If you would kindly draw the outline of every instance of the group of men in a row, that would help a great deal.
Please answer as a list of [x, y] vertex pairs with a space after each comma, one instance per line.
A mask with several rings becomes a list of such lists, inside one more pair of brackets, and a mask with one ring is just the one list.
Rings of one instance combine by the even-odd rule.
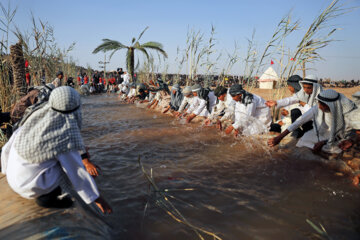
[[[316, 152], [322, 152], [328, 154], [338, 154], [349, 149], [355, 144], [359, 142], [360, 134], [360, 109], [359, 105], [360, 91], [353, 95], [353, 100], [349, 100], [346, 96], [331, 89], [324, 90], [315, 76], [308, 76], [303, 79], [296, 74], [287, 80], [288, 89], [292, 96], [278, 100], [265, 100], [261, 97], [246, 91], [240, 84], [234, 84], [228, 89], [219, 85], [214, 91], [209, 88], [203, 88], [199, 83], [182, 89], [178, 84], [174, 84], [170, 91], [166, 83], [159, 78], [156, 83], [151, 82], [148, 87], [144, 84], [137, 85], [133, 83], [121, 86], [122, 99], [132, 104], [137, 98], [140, 103], [149, 102], [148, 108], [160, 107], [163, 113], [171, 111], [174, 116], [185, 118], [187, 123], [191, 122], [194, 118], [201, 118], [205, 120], [205, 125], [215, 124], [221, 131], [224, 127], [226, 134], [234, 133], [235, 136], [241, 135], [250, 136], [264, 134], [269, 132], [276, 133], [277, 136], [268, 141], [268, 146], [275, 146], [286, 136], [291, 133], [293, 137], [299, 139], [296, 146], [309, 148]], [[274, 123], [271, 112], [273, 107], [280, 110], [280, 119]]]

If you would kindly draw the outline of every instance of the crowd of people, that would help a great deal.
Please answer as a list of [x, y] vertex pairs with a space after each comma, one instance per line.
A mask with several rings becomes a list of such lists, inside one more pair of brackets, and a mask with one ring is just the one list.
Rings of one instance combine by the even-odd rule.
[[[178, 84], [174, 84], [171, 88], [159, 78], [156, 82], [151, 81], [147, 85], [142, 83], [137, 85], [133, 83], [125, 82], [119, 85], [121, 100], [127, 103], [134, 103], [147, 104], [148, 109], [157, 109], [164, 113], [169, 113], [178, 118], [184, 118], [188, 124], [195, 118], [203, 122], [205, 126], [214, 126], [221, 131], [230, 134], [246, 136], [273, 135], [268, 141], [268, 146], [273, 147], [279, 144], [287, 135], [296, 142], [296, 147], [311, 150], [313, 154], [322, 159], [341, 160], [344, 153], [360, 153], [360, 92], [355, 93], [352, 100], [342, 94], [331, 89], [324, 90], [316, 76], [310, 75], [304, 78], [294, 74], [287, 81], [288, 90], [292, 96], [278, 100], [266, 100], [255, 94], [248, 92], [239, 84], [234, 83], [231, 87], [217, 86], [216, 88], [202, 87], [199, 83], [181, 88]], [[359, 181], [359, 171], [360, 161], [353, 165], [355, 183]], [[272, 112], [280, 112], [279, 120], [275, 121]], [[274, 108], [280, 111], [273, 111]]]
[[[214, 126], [221, 131], [236, 136], [257, 136], [267, 134], [275, 134], [267, 141], [270, 147], [276, 146], [288, 135], [297, 142], [296, 147], [310, 149], [322, 158], [341, 160], [342, 153], [354, 150], [359, 154], [360, 130], [360, 92], [355, 93], [352, 100], [332, 89], [324, 90], [315, 76], [308, 76], [303, 79], [295, 74], [287, 80], [288, 89], [292, 96], [278, 100], [268, 100], [247, 91], [239, 84], [234, 84], [229, 88], [220, 85], [215, 88], [205, 87], [198, 83], [183, 87], [175, 83], [170, 87], [160, 78], [147, 84], [132, 82], [129, 74], [122, 71], [120, 83], [115, 82], [113, 91], [117, 92], [121, 101], [130, 104], [144, 104], [149, 109], [157, 109], [189, 123], [196, 119], [203, 121], [205, 126]], [[98, 167], [90, 161], [90, 156], [81, 136], [81, 97], [75, 89], [69, 86], [63, 86], [63, 72], [58, 72], [54, 81], [45, 85], [29, 89], [28, 94], [17, 102], [10, 113], [2, 113], [1, 121], [11, 121], [13, 128], [8, 141], [2, 149], [1, 156], [1, 172], [6, 175], [9, 186], [22, 197], [35, 200], [39, 206], [51, 208], [69, 208], [73, 203], [71, 196], [63, 193], [62, 183], [69, 180], [73, 188], [86, 204], [94, 203], [104, 213], [111, 213], [112, 209], [99, 192], [94, 179], [99, 174]], [[272, 114], [273, 107], [280, 110], [280, 119], [275, 122]], [[84, 86], [88, 85], [85, 78], [81, 88], [81, 93], [88, 94]], [[94, 76], [95, 81], [98, 85], [101, 80]], [[359, 170], [360, 162], [353, 168]], [[359, 180], [360, 173], [355, 176]]]

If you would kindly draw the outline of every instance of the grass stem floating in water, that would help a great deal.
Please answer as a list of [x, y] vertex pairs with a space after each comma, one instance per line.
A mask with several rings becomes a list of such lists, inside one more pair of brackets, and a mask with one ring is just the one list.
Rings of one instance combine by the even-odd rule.
[[[163, 209], [166, 213], [176, 221], [185, 225], [192, 229], [199, 238], [199, 239], [204, 240], [203, 234], [210, 236], [214, 239], [221, 240], [223, 239], [221, 238], [214, 233], [201, 228], [194, 225], [187, 220], [181, 213], [172, 203], [169, 199], [174, 197], [167, 196], [164, 190], [160, 190], [160, 189], [156, 184], [152, 176], [152, 172], [150, 176], [145, 170], [143, 165], [142, 164], [140, 156], [139, 155], [138, 160], [138, 161], [140, 168], [144, 175], [147, 180], [153, 188], [154, 189], [156, 194], [160, 197], [156, 199], [155, 202], [159, 207]], [[193, 189], [188, 189], [185, 191], [191, 191], [195, 189]]]

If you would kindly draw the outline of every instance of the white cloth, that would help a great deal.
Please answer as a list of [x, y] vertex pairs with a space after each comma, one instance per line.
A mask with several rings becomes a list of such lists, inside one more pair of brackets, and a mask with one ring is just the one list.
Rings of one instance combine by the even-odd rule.
[[228, 91], [225, 97], [224, 101], [219, 100], [219, 103], [215, 105], [209, 117], [209, 119], [213, 120], [214, 119], [220, 115], [221, 113], [225, 113], [224, 114], [220, 119], [221, 123], [222, 122], [226, 120], [233, 120], [234, 118], [235, 102], [230, 95], [228, 89]]
[[184, 97], [180, 106], [178, 110], [179, 113], [183, 112], [187, 105], [189, 105], [190, 106], [192, 102], [193, 98], [194, 97], [190, 97], [184, 96]]
[[72, 184], [74, 189], [84, 201], [84, 202], [88, 204], [99, 198], [99, 192], [93, 179], [86, 170], [82, 162], [80, 154], [76, 151], [59, 154], [57, 157], [41, 163], [30, 163], [19, 155], [13, 145], [15, 138], [19, 136], [22, 128], [19, 128], [13, 135], [4, 147], [1, 157], [2, 169], [2, 173], [6, 174], [9, 185], [12, 189], [22, 197], [30, 199], [39, 197], [50, 192], [59, 186], [63, 171], [66, 174]]
[[52, 83], [52, 85], [53, 83], [55, 87], [59, 87], [62, 86], [62, 80], [58, 78], [55, 78]]
[[232, 126], [236, 129], [242, 129], [242, 135], [254, 135], [268, 132], [271, 121], [271, 113], [269, 108], [265, 104], [266, 101], [257, 95], [253, 94], [253, 99], [252, 103], [251, 103], [246, 106], [240, 102], [236, 102], [235, 107], [235, 122]]
[[136, 95], [136, 89], [134, 88], [130, 88], [130, 90], [127, 96], [127, 97], [132, 98], [130, 97], [135, 97]]
[[188, 114], [192, 114], [193, 113], [198, 116], [202, 116], [207, 117], [209, 114], [209, 112], [206, 107], [206, 102], [204, 99], [200, 99], [198, 96], [194, 96], [190, 106], [187, 111]]
[[149, 95], [146, 97], [146, 101], [147, 99], [150, 103], [151, 102], [155, 99], [156, 93], [150, 92], [149, 91]]
[[129, 91], [130, 79], [130, 75], [128, 74], [124, 74], [120, 76], [124, 79], [123, 82], [121, 84], [121, 88], [120, 88], [123, 93], [128, 94], [130, 90]]

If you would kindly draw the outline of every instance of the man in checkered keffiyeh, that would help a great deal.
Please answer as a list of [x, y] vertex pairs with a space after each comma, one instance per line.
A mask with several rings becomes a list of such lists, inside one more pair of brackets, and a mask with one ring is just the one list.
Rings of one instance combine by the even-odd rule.
[[79, 94], [73, 89], [69, 87], [59, 87], [54, 90], [51, 95], [49, 101], [43, 108], [38, 110], [31, 116], [27, 120], [23, 126], [20, 135], [14, 143], [14, 146], [18, 153], [18, 154], [31, 163], [40, 163], [55, 157], [60, 154], [74, 150], [84, 150], [84, 144], [80, 133], [82, 117], [81, 114], [81, 103]]

